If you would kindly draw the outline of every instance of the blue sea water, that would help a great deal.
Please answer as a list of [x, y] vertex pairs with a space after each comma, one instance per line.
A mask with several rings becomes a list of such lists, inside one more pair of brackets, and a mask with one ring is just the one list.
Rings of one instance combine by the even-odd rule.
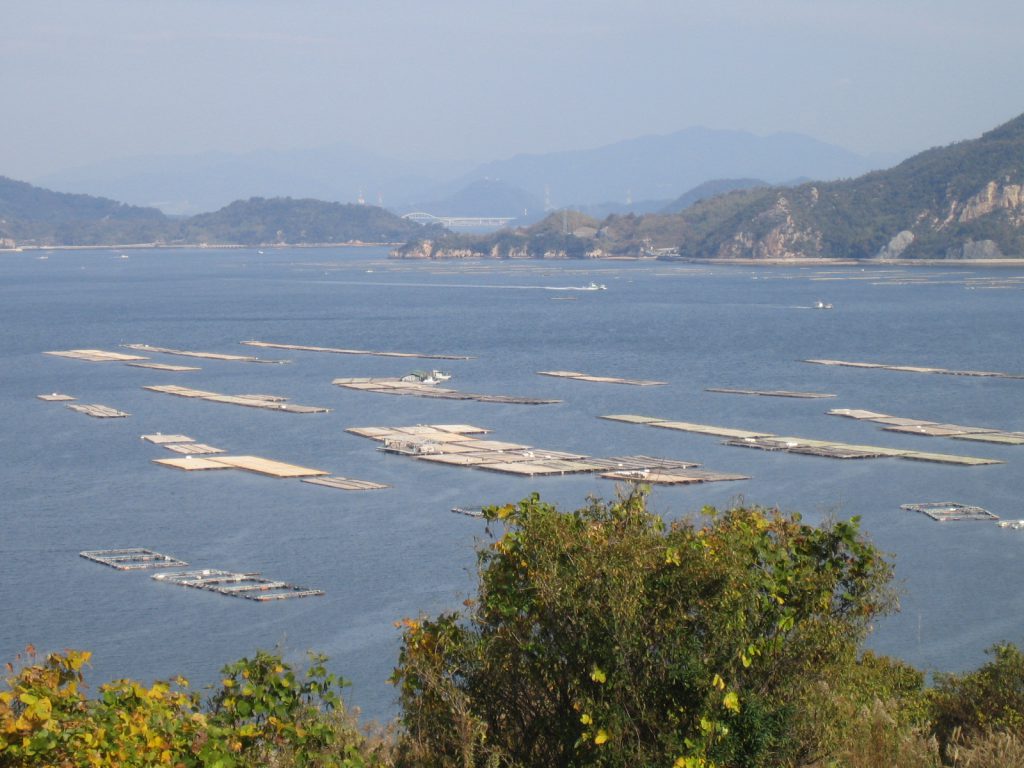
[[[639, 262], [389, 262], [384, 248], [272, 250], [87, 251], [26, 252], [0, 255], [0, 656], [10, 660], [22, 647], [91, 649], [94, 684], [122, 675], [149, 680], [181, 673], [200, 686], [217, 679], [220, 666], [260, 648], [276, 648], [300, 664], [307, 649], [327, 653], [333, 670], [354, 682], [348, 698], [372, 717], [386, 719], [395, 712], [395, 692], [386, 682], [397, 656], [400, 618], [455, 609], [474, 589], [475, 546], [486, 535], [482, 521], [450, 513], [450, 507], [516, 501], [534, 491], [568, 509], [617, 490], [612, 482], [588, 475], [531, 479], [431, 464], [376, 451], [377, 443], [344, 432], [350, 426], [467, 423], [490, 428], [494, 439], [601, 456], [643, 454], [698, 461], [711, 469], [750, 475], [749, 481], [654, 489], [652, 507], [669, 518], [742, 499], [801, 512], [811, 522], [860, 515], [870, 539], [894, 557], [903, 610], [879, 622], [870, 645], [931, 670], [960, 670], [976, 665], [995, 641], [1024, 641], [1024, 534], [977, 522], [940, 524], [898, 507], [907, 502], [952, 500], [981, 505], [1006, 518], [1024, 518], [1024, 448], [882, 432], [880, 425], [824, 415], [830, 407], [862, 408], [930, 420], [1024, 431], [1024, 380], [968, 378], [808, 365], [802, 358], [826, 358], [979, 370], [1024, 372], [1023, 268], [741, 267]], [[600, 420], [610, 413], [632, 413], [800, 436], [996, 458], [1004, 465], [963, 467], [888, 459], [845, 461], [726, 447], [719, 438]], [[153, 582], [146, 572], [117, 572], [77, 557], [80, 550], [147, 546], [201, 567], [251, 571], [325, 590], [325, 597], [260, 604]], [[157, 432], [186, 434], [235, 454], [255, 454], [393, 486], [381, 491], [347, 492], [237, 471], [182, 473], [150, 462], [173, 454], [138, 437]], [[435, 364], [455, 374], [449, 385], [465, 391], [562, 399], [559, 405], [530, 406], [395, 397], [332, 387], [335, 376], [394, 376]], [[176, 373], [44, 356], [44, 351], [83, 348], [117, 350], [122, 342], [292, 360], [284, 366], [151, 355], [155, 362], [201, 366], [200, 372]], [[327, 414], [287, 414], [173, 397], [141, 388], [172, 383], [224, 393], [266, 393], [333, 409]], [[474, 360], [443, 362], [266, 350], [238, 345], [244, 339], [347, 348], [474, 355]], [[130, 412], [127, 419], [96, 420], [34, 397], [54, 390]], [[577, 382], [535, 375], [551, 369], [660, 380], [667, 386], [645, 388]], [[706, 387], [807, 390], [837, 394], [827, 401], [710, 394]], [[550, 291], [592, 282], [607, 284], [607, 291]], [[808, 309], [817, 299], [833, 303], [831, 312]]]

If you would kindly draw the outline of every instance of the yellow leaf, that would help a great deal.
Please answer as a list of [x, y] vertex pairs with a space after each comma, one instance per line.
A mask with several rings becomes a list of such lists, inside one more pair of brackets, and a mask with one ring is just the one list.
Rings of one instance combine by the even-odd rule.
[[727, 709], [738, 714], [740, 709], [739, 699], [737, 693], [731, 691], [723, 698], [723, 706]]
[[725, 687], [725, 683], [721, 676], [716, 673], [713, 678], [712, 685], [719, 690], [723, 690]]
[[586, 725], [592, 724], [593, 721], [590, 715], [585, 713], [580, 716], [580, 722]]
[[602, 684], [606, 682], [606, 674], [600, 668], [595, 665], [592, 668], [590, 675], [592, 681]]
[[599, 729], [594, 739], [594, 743], [598, 745], [603, 744], [609, 740], [609, 736], [607, 732], [603, 729]]

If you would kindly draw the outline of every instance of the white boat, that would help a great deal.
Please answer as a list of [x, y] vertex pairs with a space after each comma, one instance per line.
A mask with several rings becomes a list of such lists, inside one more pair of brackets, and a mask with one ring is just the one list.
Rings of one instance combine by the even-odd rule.
[[816, 301], [814, 307], [816, 309], [832, 309], [833, 307], [832, 303], [827, 303], [820, 301]]

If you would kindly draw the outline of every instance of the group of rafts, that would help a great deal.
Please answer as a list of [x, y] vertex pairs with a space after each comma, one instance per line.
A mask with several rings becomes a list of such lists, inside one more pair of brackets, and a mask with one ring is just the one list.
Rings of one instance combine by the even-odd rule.
[[[431, 462], [532, 477], [592, 472], [613, 480], [663, 484], [683, 484], [748, 479], [743, 475], [707, 471], [694, 462], [643, 456], [595, 457], [482, 438], [489, 430], [477, 426], [442, 424], [388, 427], [351, 427], [346, 431], [381, 442], [381, 450]], [[968, 466], [1003, 463], [998, 460], [777, 435], [765, 432], [628, 414], [601, 416], [616, 422], [652, 426], [724, 437], [728, 445], [844, 459], [890, 457]], [[185, 470], [240, 469], [276, 477], [297, 477], [307, 482], [345, 490], [380, 489], [387, 485], [342, 477], [330, 477], [328, 472], [250, 455], [225, 456], [223, 451], [183, 435], [158, 435], [143, 435], [144, 439], [183, 456], [153, 460], [159, 464]], [[396, 378], [338, 378], [332, 383], [349, 389], [399, 395], [532, 405], [551, 404], [559, 400], [461, 392], [437, 385], [451, 375], [435, 369]], [[214, 569], [157, 575], [159, 580], [263, 601], [316, 594], [320, 592], [265, 579], [256, 574], [238, 574]], [[985, 427], [967, 427], [850, 409], [833, 409], [827, 413], [881, 423], [890, 431], [1014, 445], [1024, 444], [1024, 434]], [[158, 393], [289, 413], [324, 413], [330, 409], [289, 403], [282, 396], [249, 394], [229, 395], [174, 385], [144, 387]], [[119, 362], [131, 366], [171, 372], [192, 372], [201, 368], [153, 362], [147, 356], [93, 349], [46, 352], [55, 356], [93, 362]], [[341, 354], [453, 360], [469, 360], [467, 356], [388, 352], [251, 341], [241, 343], [258, 347]], [[985, 510], [951, 501], [903, 506], [940, 520], [996, 518]], [[924, 373], [941, 373], [966, 376], [1017, 378], [1021, 375], [986, 371], [965, 371], [810, 359], [809, 363]], [[248, 355], [234, 355], [133, 344], [124, 346], [139, 352], [252, 363], [287, 363]], [[655, 387], [667, 382], [593, 375], [574, 371], [538, 371], [543, 375], [579, 381]], [[72, 396], [55, 393], [38, 396], [41, 400], [63, 402], [70, 408], [97, 418], [122, 418], [130, 414], [99, 404], [79, 405]], [[713, 388], [711, 392], [814, 399], [833, 395], [809, 392]], [[163, 567], [181, 562], [146, 550], [125, 550], [136, 567]], [[89, 553], [82, 556], [115, 565]]]

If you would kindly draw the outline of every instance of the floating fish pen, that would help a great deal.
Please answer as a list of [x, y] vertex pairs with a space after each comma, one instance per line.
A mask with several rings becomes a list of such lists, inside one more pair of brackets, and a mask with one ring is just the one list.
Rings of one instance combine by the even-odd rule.
[[706, 392], [759, 396], [792, 398], [807, 399], [818, 399], [833, 398], [837, 396], [833, 394], [782, 390], [760, 390], [729, 388], [705, 388]]
[[455, 400], [471, 400], [480, 402], [533, 405], [554, 404], [562, 401], [555, 399], [544, 399], [513, 396], [466, 393], [455, 390], [415, 381], [405, 381], [399, 378], [339, 378], [332, 381], [334, 385], [350, 389], [378, 393]]
[[281, 402], [283, 398], [266, 396], [260, 397], [228, 395], [173, 385], [157, 385], [142, 387], [146, 390], [183, 397], [269, 410], [277, 412], [296, 413], [329, 413], [329, 408], [299, 405]]
[[1024, 432], [1009, 432], [987, 427], [966, 426], [900, 417], [858, 409], [831, 409], [827, 414], [882, 424], [885, 431], [926, 436], [949, 437], [955, 439], [1011, 445], [1024, 445]]
[[380, 442], [382, 451], [408, 456], [424, 461], [528, 477], [592, 473], [614, 480], [632, 480], [653, 483], [673, 484], [748, 479], [744, 476], [718, 473], [697, 469], [700, 465], [694, 462], [643, 456], [600, 458], [574, 453], [538, 448], [522, 444], [477, 438], [470, 435], [486, 431], [465, 425], [419, 425], [415, 427], [352, 427], [348, 432]]
[[96, 418], [124, 418], [129, 416], [130, 414], [126, 412], [120, 411], [111, 407], [99, 404], [88, 404], [66, 403], [66, 407], [74, 411]]
[[190, 366], [183, 366], [159, 363], [148, 363], [130, 362], [125, 364], [132, 367], [144, 368], [170, 372], [189, 372], [202, 370], [200, 367]]
[[1005, 462], [992, 459], [915, 451], [867, 445], [860, 445], [790, 436], [780, 436], [769, 433], [659, 419], [652, 417], [626, 414], [600, 416], [612, 421], [671, 429], [693, 433], [726, 437], [725, 445], [819, 456], [839, 459], [892, 457], [913, 460], [969, 466], [1000, 464]]
[[239, 342], [245, 345], [266, 348], [338, 354], [389, 357], [449, 360], [468, 360], [475, 359], [471, 356], [444, 354], [434, 354], [395, 352], [365, 350], [288, 344], [283, 344], [251, 340]]
[[928, 502], [926, 503], [903, 504], [900, 509], [921, 513], [939, 522], [969, 520], [998, 520], [998, 516], [979, 506], [967, 505], [954, 502]]
[[360, 480], [338, 476], [332, 477], [321, 477], [303, 478], [302, 482], [348, 491], [385, 489], [391, 487], [387, 485], [370, 481]]
[[321, 596], [325, 593], [318, 589], [312, 589], [262, 577], [259, 573], [241, 573], [212, 569], [155, 574], [152, 578], [159, 581], [213, 592], [228, 596], [243, 598], [259, 602], [266, 602], [294, 598]]
[[76, 401], [75, 397], [69, 395], [53, 392], [55, 393], [37, 395], [37, 399], [49, 402], [63, 402]]
[[821, 359], [807, 359], [802, 362], [830, 366], [878, 369], [903, 372], [937, 374], [970, 377], [1002, 378], [1013, 379], [1024, 379], [1024, 374], [986, 371], [957, 370], [929, 367], [893, 365], [884, 364]]
[[148, 359], [146, 357], [94, 349], [75, 349], [77, 350], [55, 351], [50, 351], [43, 353], [49, 355], [91, 362], [125, 362], [144, 361]]
[[178, 559], [146, 548], [125, 548], [88, 551], [83, 551], [79, 553], [81, 557], [119, 570], [144, 570], [148, 569], [182, 567], [187, 566], [187, 562]]
[[287, 360], [261, 358], [254, 356], [248, 356], [196, 351], [183, 350], [153, 346], [146, 344], [121, 344], [125, 348], [152, 353], [154, 352], [164, 354], [225, 361], [257, 363], [282, 364], [291, 362]]
[[451, 513], [459, 514], [475, 518], [484, 518], [483, 507], [468, 507], [456, 506], [451, 508]]
[[539, 375], [583, 381], [599, 383], [609, 383], [625, 385], [642, 386], [657, 386], [664, 385], [668, 382], [661, 381], [600, 376], [570, 371], [537, 371]]

